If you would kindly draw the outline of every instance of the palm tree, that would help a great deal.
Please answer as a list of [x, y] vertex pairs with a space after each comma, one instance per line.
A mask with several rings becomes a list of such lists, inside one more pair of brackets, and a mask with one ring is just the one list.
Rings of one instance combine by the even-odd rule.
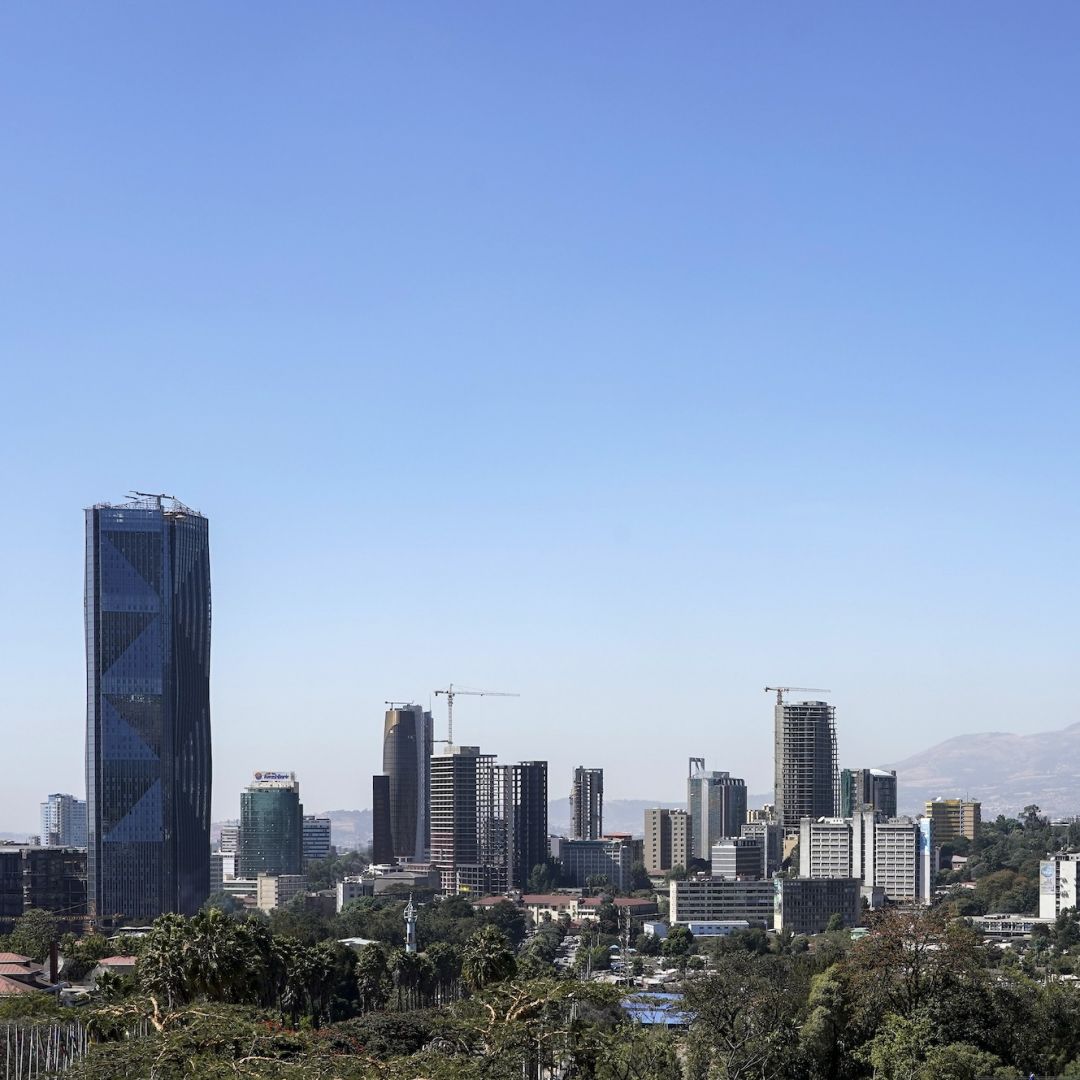
[[516, 971], [516, 963], [505, 936], [494, 926], [489, 924], [469, 938], [466, 944], [462, 970], [463, 977], [472, 990], [478, 991], [491, 984], [513, 976]]
[[356, 965], [356, 975], [361, 1011], [365, 1013], [385, 1006], [388, 995], [389, 972], [383, 948], [376, 944], [368, 944], [360, 950]]

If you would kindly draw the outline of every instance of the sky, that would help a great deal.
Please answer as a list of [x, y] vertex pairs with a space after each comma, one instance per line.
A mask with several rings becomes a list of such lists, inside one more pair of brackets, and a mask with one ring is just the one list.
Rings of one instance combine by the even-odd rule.
[[1072, 682], [1077, 642], [1077, 298], [1080, 287], [1080, 11], [1074, 4], [645, 4], [110, 3], [0, 5], [0, 748], [0, 829], [36, 832], [38, 803], [51, 791], [84, 792], [83, 507], [137, 490], [171, 492], [209, 517], [213, 584], [214, 817], [233, 817], [253, 769], [295, 769], [308, 810], [369, 807], [385, 699], [422, 701], [449, 682], [522, 696], [457, 700], [454, 739], [511, 760], [548, 759], [551, 797], [567, 794], [574, 765], [604, 766], [607, 797], [679, 800], [690, 754], [767, 792], [772, 782], [772, 700], [761, 688], [779, 683], [831, 689], [842, 766], [880, 766], [964, 732], [1054, 730], [1080, 719]]

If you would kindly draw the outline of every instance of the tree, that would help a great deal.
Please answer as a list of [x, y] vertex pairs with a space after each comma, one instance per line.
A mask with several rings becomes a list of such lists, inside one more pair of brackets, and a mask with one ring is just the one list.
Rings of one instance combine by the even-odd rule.
[[726, 1080], [777, 1080], [784, 1075], [794, 1042], [798, 1002], [787, 986], [788, 961], [776, 957], [758, 958], [741, 952], [719, 956], [715, 973], [694, 979], [687, 984], [684, 993], [684, 1005], [691, 1022], [687, 1053], [690, 1076], [721, 1076]]
[[667, 882], [686, 880], [688, 874], [685, 866], [679, 864], [671, 868], [664, 876]]
[[543, 863], [536, 864], [530, 872], [528, 882], [528, 892], [535, 894], [544, 894], [549, 893], [558, 888], [561, 882], [561, 864], [555, 859], [549, 856]]
[[688, 956], [694, 950], [694, 934], [686, 927], [677, 925], [670, 927], [667, 937], [662, 940], [660, 948], [661, 955], [668, 957]]
[[826, 932], [834, 932], [844, 930], [844, 923], [842, 915], [838, 912], [831, 915], [826, 926]]
[[463, 957], [462, 972], [465, 981], [472, 990], [478, 991], [491, 984], [513, 976], [516, 966], [513, 954], [504, 935], [494, 925], [487, 925], [468, 940]]
[[10, 951], [27, 956], [40, 963], [44, 963], [48, 958], [52, 942], [58, 939], [58, 921], [52, 913], [31, 907], [15, 920], [14, 928], [8, 938]]
[[631, 867], [629, 887], [629, 891], [642, 891], [651, 889], [652, 885], [651, 880], [644, 863], [640, 861], [635, 861]]
[[486, 917], [489, 922], [500, 930], [507, 938], [511, 947], [516, 949], [525, 938], [527, 930], [525, 911], [508, 900], [501, 900], [487, 910]]
[[362, 1012], [366, 1013], [383, 1007], [388, 999], [390, 988], [390, 978], [389, 969], [384, 951], [379, 945], [366, 945], [359, 951], [356, 966], [356, 976], [360, 1007]]

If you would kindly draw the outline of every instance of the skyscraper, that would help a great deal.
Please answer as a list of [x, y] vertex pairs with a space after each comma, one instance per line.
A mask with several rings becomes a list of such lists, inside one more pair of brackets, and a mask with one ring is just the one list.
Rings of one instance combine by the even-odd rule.
[[429, 846], [429, 818], [430, 762], [433, 750], [433, 723], [431, 714], [415, 704], [403, 704], [389, 709], [385, 712], [383, 746], [383, 773], [389, 777], [389, 800], [390, 830], [394, 855], [399, 858], [425, 860]]
[[840, 776], [840, 816], [848, 818], [868, 808], [872, 809], [886, 820], [897, 815], [897, 782], [895, 770], [869, 769], [843, 769]]
[[443, 753], [431, 759], [430, 832], [430, 861], [438, 869], [442, 891], [449, 893], [464, 892], [478, 894], [503, 892], [507, 889], [508, 849], [506, 791], [506, 768], [496, 765], [494, 755], [483, 755], [476, 746], [447, 746]]
[[775, 799], [777, 815], [785, 836], [798, 836], [801, 818], [834, 817], [839, 811], [839, 780], [837, 766], [834, 707], [823, 701], [780, 702], [775, 705]]
[[311, 860], [320, 860], [329, 857], [331, 851], [332, 823], [330, 817], [320, 817], [313, 815], [304, 815], [302, 826], [302, 856], [305, 864]]
[[743, 779], [730, 776], [727, 771], [705, 771], [703, 758], [691, 758], [687, 790], [691, 857], [709, 862], [713, 845], [721, 839], [739, 837], [746, 820], [746, 785]]
[[303, 873], [303, 809], [299, 795], [299, 785], [294, 772], [261, 772], [254, 773], [254, 779], [241, 794], [241, 818], [237, 867], [239, 878], [253, 879], [260, 875], [297, 875]]
[[147, 921], [164, 912], [195, 913], [209, 894], [210, 868], [211, 733], [209, 699], [210, 621], [210, 569], [207, 519], [169, 496], [141, 496], [121, 505], [98, 504], [86, 511], [85, 631], [87, 655], [87, 715], [86, 770], [88, 814], [88, 894], [91, 913], [99, 918], [120, 914]]
[[394, 863], [394, 854], [390, 818], [390, 796], [389, 777], [384, 774], [377, 774], [372, 777], [373, 785], [372, 803], [373, 816], [372, 863], [376, 865], [388, 865]]
[[85, 848], [87, 844], [87, 803], [69, 794], [49, 794], [47, 801], [41, 804], [41, 845], [48, 847], [74, 847]]
[[509, 855], [509, 884], [510, 888], [525, 889], [534, 866], [545, 862], [549, 855], [547, 761], [530, 761], [507, 766], [509, 781], [507, 785]]
[[570, 793], [572, 838], [576, 839], [599, 840], [603, 835], [603, 770], [599, 768], [587, 768], [579, 766], [574, 771], [572, 788]]

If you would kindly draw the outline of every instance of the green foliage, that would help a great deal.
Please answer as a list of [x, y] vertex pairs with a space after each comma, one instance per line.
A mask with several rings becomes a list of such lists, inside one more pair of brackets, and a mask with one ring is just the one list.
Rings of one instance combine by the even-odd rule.
[[561, 883], [561, 864], [555, 859], [549, 856], [545, 861], [533, 867], [529, 876], [527, 889], [530, 894], [547, 894], [558, 888]]
[[660, 950], [662, 956], [669, 957], [688, 956], [694, 949], [695, 938], [691, 931], [686, 927], [676, 925], [669, 928], [667, 937], [661, 942]]
[[514, 955], [505, 936], [493, 925], [487, 925], [471, 937], [465, 947], [462, 964], [462, 976], [469, 987], [476, 991], [513, 976], [517, 967]]
[[316, 891], [334, 888], [338, 882], [342, 881], [347, 877], [357, 876], [368, 867], [368, 859], [358, 852], [348, 851], [319, 860], [309, 860], [305, 869], [309, 890]]
[[51, 943], [58, 939], [58, 922], [56, 916], [49, 912], [38, 909], [30, 908], [15, 920], [14, 928], [8, 938], [8, 949], [18, 954], [27, 956], [40, 963], [44, 962], [48, 959]]

